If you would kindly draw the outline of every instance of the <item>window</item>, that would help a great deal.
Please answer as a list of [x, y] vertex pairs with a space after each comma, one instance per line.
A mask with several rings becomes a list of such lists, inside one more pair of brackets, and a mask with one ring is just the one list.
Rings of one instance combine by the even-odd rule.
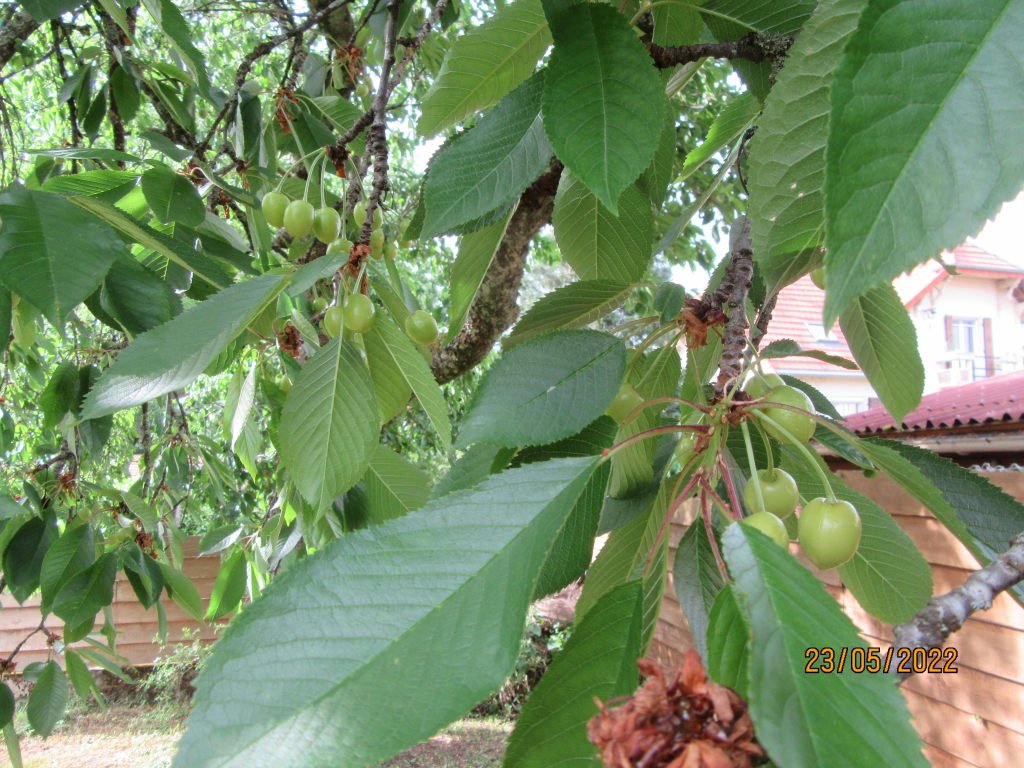
[[831, 329], [826, 330], [822, 323], [806, 323], [808, 330], [814, 339], [820, 343], [839, 344], [840, 340], [832, 333]]
[[981, 321], [976, 318], [952, 318], [951, 328], [950, 351], [973, 355], [983, 353], [983, 340], [981, 330]]
[[986, 318], [946, 316], [945, 320], [947, 349], [949, 354], [944, 369], [953, 372], [946, 375], [949, 384], [961, 384], [995, 375], [995, 361], [992, 355], [991, 319]]
[[868, 409], [868, 403], [864, 401], [845, 401], [840, 400], [832, 402], [839, 414], [845, 417]]

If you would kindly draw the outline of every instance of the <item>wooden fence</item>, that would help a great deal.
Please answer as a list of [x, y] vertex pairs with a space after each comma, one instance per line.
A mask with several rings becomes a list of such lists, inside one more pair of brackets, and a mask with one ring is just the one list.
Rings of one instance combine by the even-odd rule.
[[[901, 686], [917, 729], [926, 744], [925, 754], [935, 768], [992, 768], [1024, 764], [1024, 608], [1004, 594], [998, 597], [989, 611], [973, 615], [947, 645], [958, 649], [957, 674], [925, 674], [912, 676]], [[916, 542], [932, 567], [935, 594], [958, 587], [979, 565], [967, 549], [933, 517], [927, 509], [885, 476], [866, 479], [859, 471], [839, 472], [846, 483], [890, 512], [904, 531]], [[677, 664], [683, 651], [693, 646], [692, 637], [676, 597], [670, 574], [651, 655], [668, 664]], [[821, 572], [812, 568], [842, 605], [869, 645], [885, 648], [892, 644], [891, 628], [869, 616], [842, 585], [835, 571]], [[1024, 472], [1002, 472], [983, 475], [1015, 497], [1024, 500]], [[673, 523], [670, 542], [672, 554], [687, 525], [686, 521]]]
[[[119, 573], [116, 581], [112, 608], [115, 625], [118, 631], [117, 650], [134, 665], [150, 665], [163, 652], [157, 641], [158, 621], [155, 607], [147, 610], [142, 607], [123, 573]], [[0, 658], [4, 658], [40, 623], [39, 596], [38, 592], [21, 606], [7, 592], [0, 597]], [[205, 605], [208, 601], [220, 564], [219, 556], [198, 557], [198, 538], [186, 539], [183, 571], [193, 580]], [[165, 596], [163, 601], [168, 623], [167, 646], [183, 641], [185, 629], [195, 630], [204, 641], [212, 641], [215, 637], [212, 626], [194, 620]], [[50, 655], [45, 636], [38, 632], [28, 640], [16, 657], [19, 669], [34, 661], [46, 661]], [[63, 623], [51, 615], [46, 622], [47, 629], [58, 633]], [[84, 642], [71, 647], [85, 646]]]

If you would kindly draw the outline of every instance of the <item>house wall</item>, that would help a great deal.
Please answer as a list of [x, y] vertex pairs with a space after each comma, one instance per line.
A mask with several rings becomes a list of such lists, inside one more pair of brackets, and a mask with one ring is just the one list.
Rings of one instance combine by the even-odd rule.
[[[117, 651], [133, 665], [149, 665], [164, 652], [155, 639], [158, 632], [158, 621], [155, 607], [149, 611], [142, 607], [123, 573], [118, 573], [112, 607], [115, 625], [118, 631]], [[41, 621], [39, 591], [20, 606], [6, 591], [0, 598], [0, 658], [6, 658], [14, 649]], [[183, 569], [196, 586], [205, 607], [208, 603], [220, 564], [220, 558], [216, 556], [198, 557], [198, 537], [186, 539]], [[195, 621], [165, 596], [162, 601], [168, 624], [167, 643], [170, 647], [183, 640], [186, 629], [198, 632], [201, 639], [210, 643], [216, 637], [212, 625]], [[35, 633], [17, 653], [18, 670], [35, 661], [47, 661], [51, 656], [43, 633]], [[46, 628], [59, 634], [63, 625], [57, 617], [51, 616], [46, 621]], [[88, 647], [86, 643], [80, 642], [70, 647]], [[102, 621], [97, 621], [96, 630], [102, 626]]]
[[919, 348], [926, 372], [925, 394], [951, 385], [940, 380], [940, 373], [949, 357], [945, 321], [946, 316], [965, 318], [989, 318], [992, 322], [992, 354], [998, 364], [995, 373], [1007, 373], [1021, 368], [1024, 349], [1024, 329], [1020, 320], [1024, 304], [1017, 303], [1010, 294], [1015, 280], [998, 280], [962, 275], [951, 277], [938, 285], [909, 311], [917, 331]]
[[[1020, 764], [1024, 749], [1024, 609], [1004, 593], [997, 598], [990, 610], [973, 615], [947, 645], [958, 649], [958, 674], [929, 674], [912, 676], [900, 687], [926, 747], [924, 752], [932, 765], [941, 768], [993, 768]], [[965, 547], [951, 534], [923, 506], [886, 477], [880, 475], [868, 480], [859, 471], [839, 472], [849, 486], [880, 503], [915, 542], [932, 566], [935, 593], [942, 593], [959, 586], [978, 565]], [[676, 597], [670, 573], [659, 622], [649, 655], [671, 665], [677, 664], [685, 651], [693, 646], [692, 637]], [[823, 581], [827, 590], [839, 601], [868, 644], [885, 648], [891, 644], [891, 628], [870, 617], [841, 583], [835, 571], [819, 572], [804, 561]], [[984, 477], [1024, 501], [1024, 472], [985, 473]], [[695, 510], [690, 509], [672, 526], [670, 534], [670, 563], [676, 546]]]

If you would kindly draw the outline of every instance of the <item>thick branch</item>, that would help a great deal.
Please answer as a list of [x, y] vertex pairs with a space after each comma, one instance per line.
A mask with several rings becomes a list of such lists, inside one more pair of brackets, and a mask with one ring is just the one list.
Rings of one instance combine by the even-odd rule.
[[727, 315], [722, 340], [723, 348], [718, 378], [715, 384], [716, 395], [721, 398], [730, 386], [742, 373], [748, 326], [746, 311], [746, 300], [751, 284], [754, 268], [749, 219], [744, 215], [732, 229], [730, 246], [730, 258], [721, 284], [715, 295], [718, 304]]
[[648, 46], [650, 54], [657, 67], [664, 68], [697, 61], [704, 58], [739, 59], [757, 62], [780, 59], [784, 56], [792, 42], [793, 38], [752, 33], [739, 40], [725, 42], [703, 43], [681, 46], [664, 47], [652, 43]]
[[949, 636], [960, 629], [971, 614], [991, 608], [992, 602], [997, 595], [1024, 580], [1024, 531], [1011, 540], [1011, 547], [983, 568], [969, 576], [963, 585], [945, 594], [931, 598], [926, 606], [911, 621], [894, 627], [894, 645], [897, 649], [922, 647], [927, 648], [940, 648]]
[[519, 315], [517, 297], [531, 241], [544, 225], [550, 221], [555, 195], [562, 169], [557, 159], [546, 172], [524, 192], [467, 316], [466, 323], [452, 343], [437, 350], [433, 356], [432, 367], [435, 378], [442, 383], [455, 379], [478, 364], [486, 355], [504, 331], [511, 327]]
[[17, 51], [18, 44], [26, 39], [39, 27], [40, 23], [34, 20], [31, 15], [24, 11], [18, 11], [0, 30], [0, 72]]

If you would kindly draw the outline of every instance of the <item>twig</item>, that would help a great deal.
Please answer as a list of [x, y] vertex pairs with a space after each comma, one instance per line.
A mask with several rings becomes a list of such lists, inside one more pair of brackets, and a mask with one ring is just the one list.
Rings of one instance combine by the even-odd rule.
[[990, 609], [995, 596], [1024, 580], [1024, 531], [1011, 540], [1009, 549], [994, 559], [987, 565], [969, 576], [963, 585], [942, 595], [932, 597], [924, 608], [910, 621], [894, 627], [894, 646], [897, 650], [905, 648], [940, 648], [949, 636], [960, 629], [972, 613]]
[[7, 657], [2, 661], [0, 661], [0, 671], [5, 671], [9, 670], [15, 657], [30, 638], [41, 631], [49, 635], [49, 631], [45, 627], [45, 617], [34, 630], [30, 632], [18, 643]]

